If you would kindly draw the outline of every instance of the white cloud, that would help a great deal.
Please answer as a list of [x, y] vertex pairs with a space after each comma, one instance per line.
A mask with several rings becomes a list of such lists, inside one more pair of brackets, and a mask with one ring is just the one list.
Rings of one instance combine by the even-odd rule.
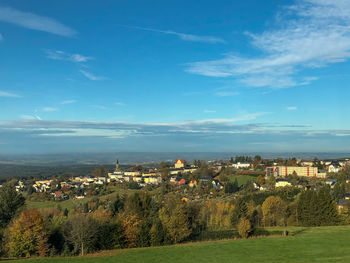
[[20, 96], [16, 94], [10, 92], [0, 91], [0, 97], [8, 97], [19, 98]]
[[59, 103], [62, 104], [62, 105], [75, 103], [78, 101], [75, 100], [65, 100]]
[[42, 110], [46, 112], [51, 112], [58, 111], [58, 109], [57, 108], [49, 107], [44, 107]]
[[106, 77], [97, 76], [91, 73], [84, 70], [79, 70], [82, 75], [91, 80], [95, 81], [100, 80], [104, 80], [105, 78]]
[[301, 85], [305, 85], [316, 79], [315, 77], [298, 78], [296, 74], [305, 68], [315, 68], [328, 66], [329, 64], [343, 62], [350, 58], [350, 1], [341, 0], [337, 1], [329, 0], [301, 0], [295, 5], [286, 8], [293, 13], [289, 16], [285, 15], [278, 21], [279, 29], [269, 29], [260, 34], [245, 33], [250, 39], [252, 44], [256, 49], [261, 50], [262, 55], [254, 57], [244, 57], [230, 54], [223, 58], [216, 60], [195, 62], [188, 64], [187, 71], [191, 73], [214, 77], [232, 77], [237, 78], [248, 86], [259, 87], [273, 87], [277, 88]]
[[72, 54], [59, 50], [45, 50], [47, 57], [47, 58], [55, 60], [64, 60], [79, 63], [86, 62], [95, 58], [91, 57], [90, 57], [79, 54]]
[[126, 104], [122, 102], [115, 102], [114, 104], [117, 106], [126, 106]]
[[298, 109], [297, 108], [296, 106], [290, 106], [286, 107], [286, 110], [290, 111], [294, 111]]
[[185, 41], [197, 42], [212, 43], [210, 44], [221, 43], [225, 43], [227, 42], [223, 39], [218, 37], [210, 36], [205, 36], [189, 34], [182, 33], [169, 30], [162, 30], [150, 28], [141, 27], [133, 26], [122, 26], [129, 28], [155, 32], [164, 34], [173, 35], [174, 35]]
[[74, 30], [49, 17], [41, 16], [28, 12], [20, 11], [12, 8], [6, 7], [0, 7], [0, 21], [15, 24], [26, 28], [35, 30], [42, 31], [58, 35], [69, 37], [75, 35], [76, 33]]
[[216, 111], [214, 110], [204, 110], [204, 113], [216, 113]]

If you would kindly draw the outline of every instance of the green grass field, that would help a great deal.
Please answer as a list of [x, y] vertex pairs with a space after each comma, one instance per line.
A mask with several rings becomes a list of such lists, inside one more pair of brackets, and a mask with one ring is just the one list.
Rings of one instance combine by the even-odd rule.
[[249, 181], [249, 180], [253, 182], [255, 182], [257, 177], [249, 175], [231, 175], [229, 176], [228, 177], [231, 182], [234, 182], [236, 178], [238, 182], [239, 187], [240, 186], [243, 185]]
[[290, 228], [291, 235], [287, 237], [269, 237], [244, 240], [232, 240], [211, 242], [193, 243], [179, 245], [149, 248], [129, 249], [111, 251], [107, 251], [85, 257], [63, 258], [49, 258], [14, 261], [15, 262], [28, 262], [53, 263], [64, 262], [109, 263], [113, 262], [124, 263], [132, 263], [141, 262], [145, 263], [166, 262], [174, 263], [211, 262], [218, 262], [222, 263], [229, 262], [245, 263], [262, 262], [274, 263], [289, 262], [304, 263], [315, 262], [350, 262], [350, 226], [340, 226], [336, 227], [300, 228]]

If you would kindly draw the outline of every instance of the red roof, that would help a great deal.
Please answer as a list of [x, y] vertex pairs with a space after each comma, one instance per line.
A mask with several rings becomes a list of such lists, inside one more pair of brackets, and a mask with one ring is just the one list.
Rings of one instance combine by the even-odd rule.
[[182, 164], [183, 163], [186, 161], [183, 159], [176, 159], [175, 162], [177, 163], [179, 160]]
[[62, 191], [57, 191], [56, 190], [55, 195], [61, 195], [62, 193]]

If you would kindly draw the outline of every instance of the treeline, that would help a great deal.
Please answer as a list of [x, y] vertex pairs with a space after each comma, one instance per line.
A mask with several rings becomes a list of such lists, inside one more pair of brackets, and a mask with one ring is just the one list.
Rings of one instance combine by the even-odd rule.
[[145, 191], [135, 191], [128, 195], [122, 196], [116, 195], [113, 201], [107, 202], [96, 199], [71, 209], [50, 208], [41, 211], [34, 209], [26, 209], [23, 196], [15, 191], [13, 185], [7, 184], [0, 189], [0, 206], [1, 250], [3, 256], [10, 257], [53, 256], [61, 255], [66, 256], [90, 253], [99, 250], [122, 248], [157, 246], [192, 241], [208, 239], [232, 238], [238, 235], [244, 238], [254, 235], [262, 235], [268, 233], [262, 229], [268, 226], [315, 226], [343, 224], [345, 219], [338, 214], [329, 187], [323, 187], [317, 191], [309, 190], [302, 192], [287, 188], [265, 194], [254, 194], [243, 196], [231, 201], [219, 200], [183, 201], [180, 195], [175, 193], [161, 194], [151, 194]]

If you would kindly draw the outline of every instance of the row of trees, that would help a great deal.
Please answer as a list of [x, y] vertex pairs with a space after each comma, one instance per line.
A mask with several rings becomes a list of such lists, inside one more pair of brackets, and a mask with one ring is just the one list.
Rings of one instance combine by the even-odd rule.
[[233, 238], [235, 228], [241, 237], [248, 237], [252, 235], [261, 233], [261, 228], [265, 226], [279, 226], [296, 225], [309, 226], [332, 225], [342, 223], [336, 209], [336, 205], [328, 187], [324, 187], [317, 191], [310, 190], [299, 193], [288, 189], [267, 193], [263, 195], [255, 194], [247, 195], [232, 201], [209, 200], [200, 202], [182, 202], [180, 196], [174, 193], [164, 195], [138, 191], [126, 196], [116, 196], [113, 202], [106, 203], [95, 199], [77, 209], [65, 210], [54, 208], [41, 211], [24, 208], [24, 199], [21, 194], [17, 193], [12, 185], [5, 185], [0, 191], [0, 219], [2, 243], [2, 253], [14, 257], [28, 257], [34, 255], [42, 256], [51, 255], [70, 255], [83, 254], [97, 250], [132, 247], [156, 246], [196, 240], [206, 232], [229, 230]]

